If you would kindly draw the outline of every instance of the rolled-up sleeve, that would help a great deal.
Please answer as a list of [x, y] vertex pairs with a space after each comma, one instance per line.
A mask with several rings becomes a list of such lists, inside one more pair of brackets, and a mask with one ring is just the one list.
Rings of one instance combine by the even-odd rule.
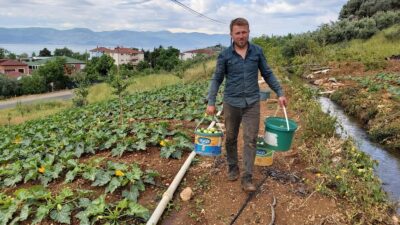
[[279, 97], [284, 95], [283, 91], [277, 79], [270, 68], [267, 63], [267, 61], [261, 49], [260, 51], [260, 55], [259, 68], [262, 76], [265, 81], [270, 87], [278, 96]]
[[218, 56], [215, 72], [211, 80], [208, 95], [208, 105], [213, 106], [215, 105], [216, 100], [216, 96], [218, 92], [219, 88], [222, 83], [223, 82], [226, 71], [225, 70], [225, 61], [223, 53]]

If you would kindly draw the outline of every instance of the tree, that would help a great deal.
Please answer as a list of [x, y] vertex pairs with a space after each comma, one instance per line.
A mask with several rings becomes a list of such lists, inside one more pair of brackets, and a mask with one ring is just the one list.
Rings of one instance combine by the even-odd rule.
[[48, 85], [48, 90], [51, 91], [53, 86], [55, 90], [60, 89], [61, 89], [65, 88], [70, 80], [65, 74], [64, 71], [65, 59], [61, 58], [62, 57], [58, 57], [53, 60], [48, 61], [45, 65], [38, 67], [40, 68], [36, 71], [38, 75], [44, 78], [46, 85]]
[[89, 82], [88, 78], [84, 72], [79, 72], [75, 74], [74, 80], [77, 85], [77, 87], [74, 91], [74, 97], [72, 100], [74, 105], [78, 107], [84, 106], [88, 104], [87, 95], [88, 97], [89, 92], [90, 80]]
[[57, 49], [57, 47], [54, 51], [54, 56], [64, 56], [73, 57], [71, 56], [75, 53], [74, 52], [66, 47], [65, 47], [61, 49]]
[[9, 53], [9, 51], [3, 48], [0, 48], [0, 59], [5, 58], [6, 58], [6, 57]]
[[22, 54], [18, 55], [18, 58], [22, 59], [27, 58], [29, 57], [27, 53], [21, 53]]
[[46, 57], [51, 56], [51, 50], [50, 52], [47, 48], [45, 48], [41, 50], [40, 49], [39, 56], [43, 57]]
[[15, 53], [9, 53], [7, 56], [8, 59], [13, 59], [14, 61], [17, 57]]
[[102, 76], [104, 76], [104, 77], [108, 75], [110, 71], [114, 64], [114, 60], [111, 56], [104, 54], [99, 58], [99, 59], [97, 63], [96, 68], [97, 72]]
[[114, 60], [113, 58], [105, 54], [100, 57], [94, 57], [89, 61], [88, 62], [85, 67], [84, 72], [86, 72], [88, 78], [91, 82], [104, 78], [106, 78], [109, 72], [113, 66], [114, 64]]
[[[180, 62], [179, 57], [179, 50], [171, 46], [166, 49], [161, 46], [157, 47], [159, 48], [154, 48], [153, 52], [149, 53], [145, 52], [145, 61], [150, 64], [152, 68], [170, 71], [176, 67], [179, 63]], [[143, 66], [145, 65], [140, 65]]]
[[47, 85], [46, 85], [44, 77], [40, 76], [36, 73], [32, 74], [34, 75], [29, 76], [25, 76], [19, 81], [21, 88], [21, 94], [25, 94], [23, 95], [30, 94], [36, 94], [43, 93], [47, 91]]
[[121, 126], [123, 123], [123, 116], [124, 112], [123, 97], [127, 94], [126, 90], [130, 83], [129, 79], [125, 79], [128, 77], [123, 77], [120, 72], [119, 68], [113, 67], [109, 74], [109, 76], [108, 83], [113, 90], [113, 94], [117, 95], [119, 100], [120, 108], [120, 116], [119, 121]]
[[10, 79], [4, 75], [1, 75], [0, 73], [0, 96], [3, 97], [9, 97], [17, 95], [18, 91], [18, 86], [16, 81]]
[[150, 63], [146, 61], [140, 61], [137, 65], [137, 67], [136, 67], [138, 71], [142, 71], [148, 68], [150, 68]]

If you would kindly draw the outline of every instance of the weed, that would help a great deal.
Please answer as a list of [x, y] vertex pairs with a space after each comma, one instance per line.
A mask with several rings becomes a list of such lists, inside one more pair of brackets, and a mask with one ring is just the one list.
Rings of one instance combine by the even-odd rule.
[[199, 177], [196, 182], [196, 189], [203, 190], [209, 190], [210, 188], [211, 181], [210, 180], [208, 175], [203, 175]]

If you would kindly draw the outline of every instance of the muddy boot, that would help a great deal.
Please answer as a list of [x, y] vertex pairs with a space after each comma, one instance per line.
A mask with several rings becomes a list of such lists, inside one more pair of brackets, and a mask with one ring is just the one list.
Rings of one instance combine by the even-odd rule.
[[239, 177], [239, 167], [236, 165], [229, 165], [228, 172], [228, 180], [231, 181], [236, 181]]
[[256, 191], [256, 188], [254, 184], [252, 183], [251, 178], [244, 178], [243, 180], [242, 178], [241, 185], [242, 189], [246, 192], [252, 192]]

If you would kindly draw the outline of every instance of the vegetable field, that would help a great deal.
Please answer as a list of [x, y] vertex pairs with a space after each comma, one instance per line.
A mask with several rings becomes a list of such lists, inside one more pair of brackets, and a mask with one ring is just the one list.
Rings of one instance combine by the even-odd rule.
[[[204, 100], [207, 83], [181, 84], [129, 96], [124, 99], [124, 122], [119, 124], [119, 104], [117, 100], [113, 100], [91, 105], [85, 108], [71, 109], [43, 119], [31, 121], [16, 126], [0, 127], [0, 184], [2, 192], [0, 194], [0, 224], [18, 224], [24, 221], [34, 224], [44, 221], [52, 221], [64, 224], [91, 224], [98, 222], [110, 224], [144, 222], [149, 216], [149, 210], [137, 202], [141, 192], [149, 185], [155, 185], [154, 178], [159, 175], [157, 171], [132, 163], [117, 162], [127, 152], [145, 151], [149, 148], [159, 148], [161, 157], [170, 158], [180, 158], [183, 151], [192, 149], [192, 141], [191, 132], [194, 126], [194, 120], [199, 119], [204, 113]], [[88, 189], [70, 189], [67, 184], [78, 180], [83, 180], [91, 186], [101, 188], [101, 192]], [[106, 201], [106, 196], [117, 191], [120, 198], [113, 201]], [[106, 151], [110, 152], [111, 158], [106, 159], [98, 154]], [[59, 184], [57, 190], [48, 188], [51, 183]]]

